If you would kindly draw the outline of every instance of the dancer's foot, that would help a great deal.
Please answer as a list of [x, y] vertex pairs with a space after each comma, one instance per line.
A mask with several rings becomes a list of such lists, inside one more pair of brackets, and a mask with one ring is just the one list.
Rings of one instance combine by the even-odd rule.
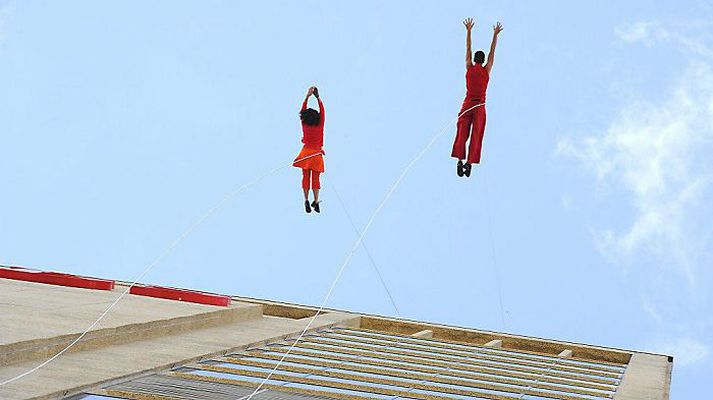
[[459, 177], [463, 177], [464, 175], [464, 165], [462, 160], [459, 160], [457, 164], [457, 174]]

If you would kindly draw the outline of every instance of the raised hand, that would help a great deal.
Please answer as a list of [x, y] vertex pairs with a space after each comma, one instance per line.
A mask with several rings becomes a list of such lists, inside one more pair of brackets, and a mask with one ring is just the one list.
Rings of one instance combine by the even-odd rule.
[[494, 35], [497, 35], [504, 30], [504, 29], [501, 23], [499, 22], [497, 22], [496, 25], [493, 26]]
[[310, 86], [307, 91], [306, 97], [307, 97], [311, 96], [314, 92], [315, 87], [314, 86]]
[[475, 24], [472, 18], [468, 18], [463, 21], [463, 23], [464, 25], [468, 31], [472, 30], [472, 29], [475, 25]]

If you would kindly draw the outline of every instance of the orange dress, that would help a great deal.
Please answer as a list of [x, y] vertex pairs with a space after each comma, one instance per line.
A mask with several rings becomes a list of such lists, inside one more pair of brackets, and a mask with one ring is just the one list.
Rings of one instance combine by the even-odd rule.
[[295, 159], [293, 166], [298, 168], [316, 171], [321, 173], [325, 171], [324, 167], [324, 163], [323, 156], [326, 153], [320, 148], [308, 147], [306, 144]]

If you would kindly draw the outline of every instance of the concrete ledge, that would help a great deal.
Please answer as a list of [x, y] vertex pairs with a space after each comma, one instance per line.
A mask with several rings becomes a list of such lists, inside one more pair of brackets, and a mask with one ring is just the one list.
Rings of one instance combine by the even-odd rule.
[[[107, 346], [168, 335], [172, 335], [187, 331], [225, 324], [247, 319], [258, 318], [262, 317], [262, 307], [254, 304], [238, 304], [227, 308], [222, 308], [211, 311], [173, 318], [153, 320], [149, 322], [128, 324], [117, 327], [92, 330], [79, 342], [71, 348], [69, 352], [89, 350]], [[26, 361], [49, 358], [63, 349], [81, 335], [80, 332], [54, 337], [30, 340], [3, 345], [0, 345], [0, 366]]]
[[[317, 313], [318, 309], [317, 307], [292, 304], [275, 301], [265, 300], [252, 298], [233, 296], [232, 299], [238, 301], [246, 303], [259, 304], [263, 306], [263, 314], [267, 316], [295, 319], [301, 319], [311, 317]], [[327, 314], [334, 311], [334, 310], [323, 309], [320, 314]]]
[[667, 400], [669, 397], [671, 373], [673, 361], [668, 356], [635, 353], [632, 357], [625, 371], [617, 391], [614, 396], [614, 400], [637, 400], [641, 399], [654, 400]]
[[[39, 400], [60, 399], [100, 387], [110, 386], [148, 374], [170, 370], [175, 367], [225, 355], [261, 345], [296, 337], [304, 328], [308, 319], [298, 320], [268, 317], [233, 322], [228, 324], [183, 332], [169, 336], [144, 339], [65, 355], [34, 376], [0, 388], [0, 397], [4, 400], [34, 399]], [[308, 332], [339, 326], [354, 327], [359, 324], [359, 316], [336, 312], [318, 316]], [[8, 373], [0, 369], [0, 380]], [[37, 385], [33, 378], [40, 380], [41, 385]]]

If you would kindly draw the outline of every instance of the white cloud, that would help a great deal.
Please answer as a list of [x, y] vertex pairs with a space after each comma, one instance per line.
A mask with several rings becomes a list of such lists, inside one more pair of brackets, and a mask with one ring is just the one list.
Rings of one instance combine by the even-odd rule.
[[706, 344], [689, 337], [683, 337], [676, 339], [659, 343], [654, 346], [656, 352], [659, 353], [674, 356], [674, 362], [677, 366], [685, 367], [700, 363], [708, 358], [710, 354], [710, 349]]
[[697, 28], [708, 31], [713, 27], [710, 22], [692, 23], [681, 24], [673, 29], [668, 29], [664, 25], [657, 21], [639, 21], [632, 25], [616, 27], [614, 31], [618, 38], [625, 42], [630, 44], [641, 43], [648, 47], [651, 47], [663, 42], [671, 41], [678, 45], [683, 49], [694, 55], [709, 58], [713, 58], [713, 50], [702, 41], [700, 36], [695, 37], [680, 33], [687, 29], [689, 25], [701, 25]]
[[[626, 107], [604, 132], [578, 140], [565, 139], [558, 142], [557, 153], [578, 159], [585, 168], [593, 172], [600, 184], [622, 186], [630, 195], [628, 200], [636, 213], [629, 228], [619, 232], [612, 229], [604, 229], [596, 234], [598, 247], [606, 256], [614, 260], [628, 259], [642, 250], [652, 250], [658, 256], [665, 255], [673, 261], [691, 285], [695, 284], [695, 258], [693, 242], [698, 234], [688, 221], [694, 218], [703, 194], [710, 186], [713, 175], [713, 163], [709, 161], [713, 142], [713, 68], [704, 62], [692, 62], [673, 87], [667, 101], [656, 105], [641, 100]], [[642, 34], [637, 30], [631, 37]]]
[[[662, 88], [665, 100], [653, 102], [644, 96], [629, 102], [602, 131], [590, 135], [563, 139], [557, 145], [557, 154], [576, 160], [582, 169], [592, 174], [599, 187], [618, 194], [613, 201], [597, 205], [601, 209], [616, 208], [616, 220], [608, 223], [599, 217], [607, 214], [596, 212], [597, 220], [602, 225], [593, 229], [596, 248], [616, 264], [637, 266], [631, 284], [642, 287], [641, 302], [642, 311], [659, 327], [654, 336], [668, 340], [649, 341], [649, 347], [661, 353], [674, 355], [678, 366], [698, 365], [711, 357], [710, 343], [694, 339], [708, 333], [713, 322], [709, 312], [713, 249], [713, 201], [713, 46], [712, 24], [708, 21], [684, 24], [674, 29], [654, 21], [637, 23], [614, 31], [624, 43], [651, 46], [665, 45], [682, 53], [678, 60], [682, 65], [676, 78], [670, 82], [655, 82]], [[695, 25], [695, 32], [681, 28]]]
[[660, 24], [654, 21], [640, 21], [628, 26], [624, 26], [615, 28], [615, 34], [622, 40], [628, 43], [634, 43], [641, 42], [648, 46], [653, 46], [656, 42], [668, 39], [670, 35], [668, 31], [662, 28]]
[[664, 323], [664, 318], [663, 318], [653, 302], [652, 302], [647, 298], [642, 298], [642, 307], [647, 314], [655, 321], [660, 324]]

